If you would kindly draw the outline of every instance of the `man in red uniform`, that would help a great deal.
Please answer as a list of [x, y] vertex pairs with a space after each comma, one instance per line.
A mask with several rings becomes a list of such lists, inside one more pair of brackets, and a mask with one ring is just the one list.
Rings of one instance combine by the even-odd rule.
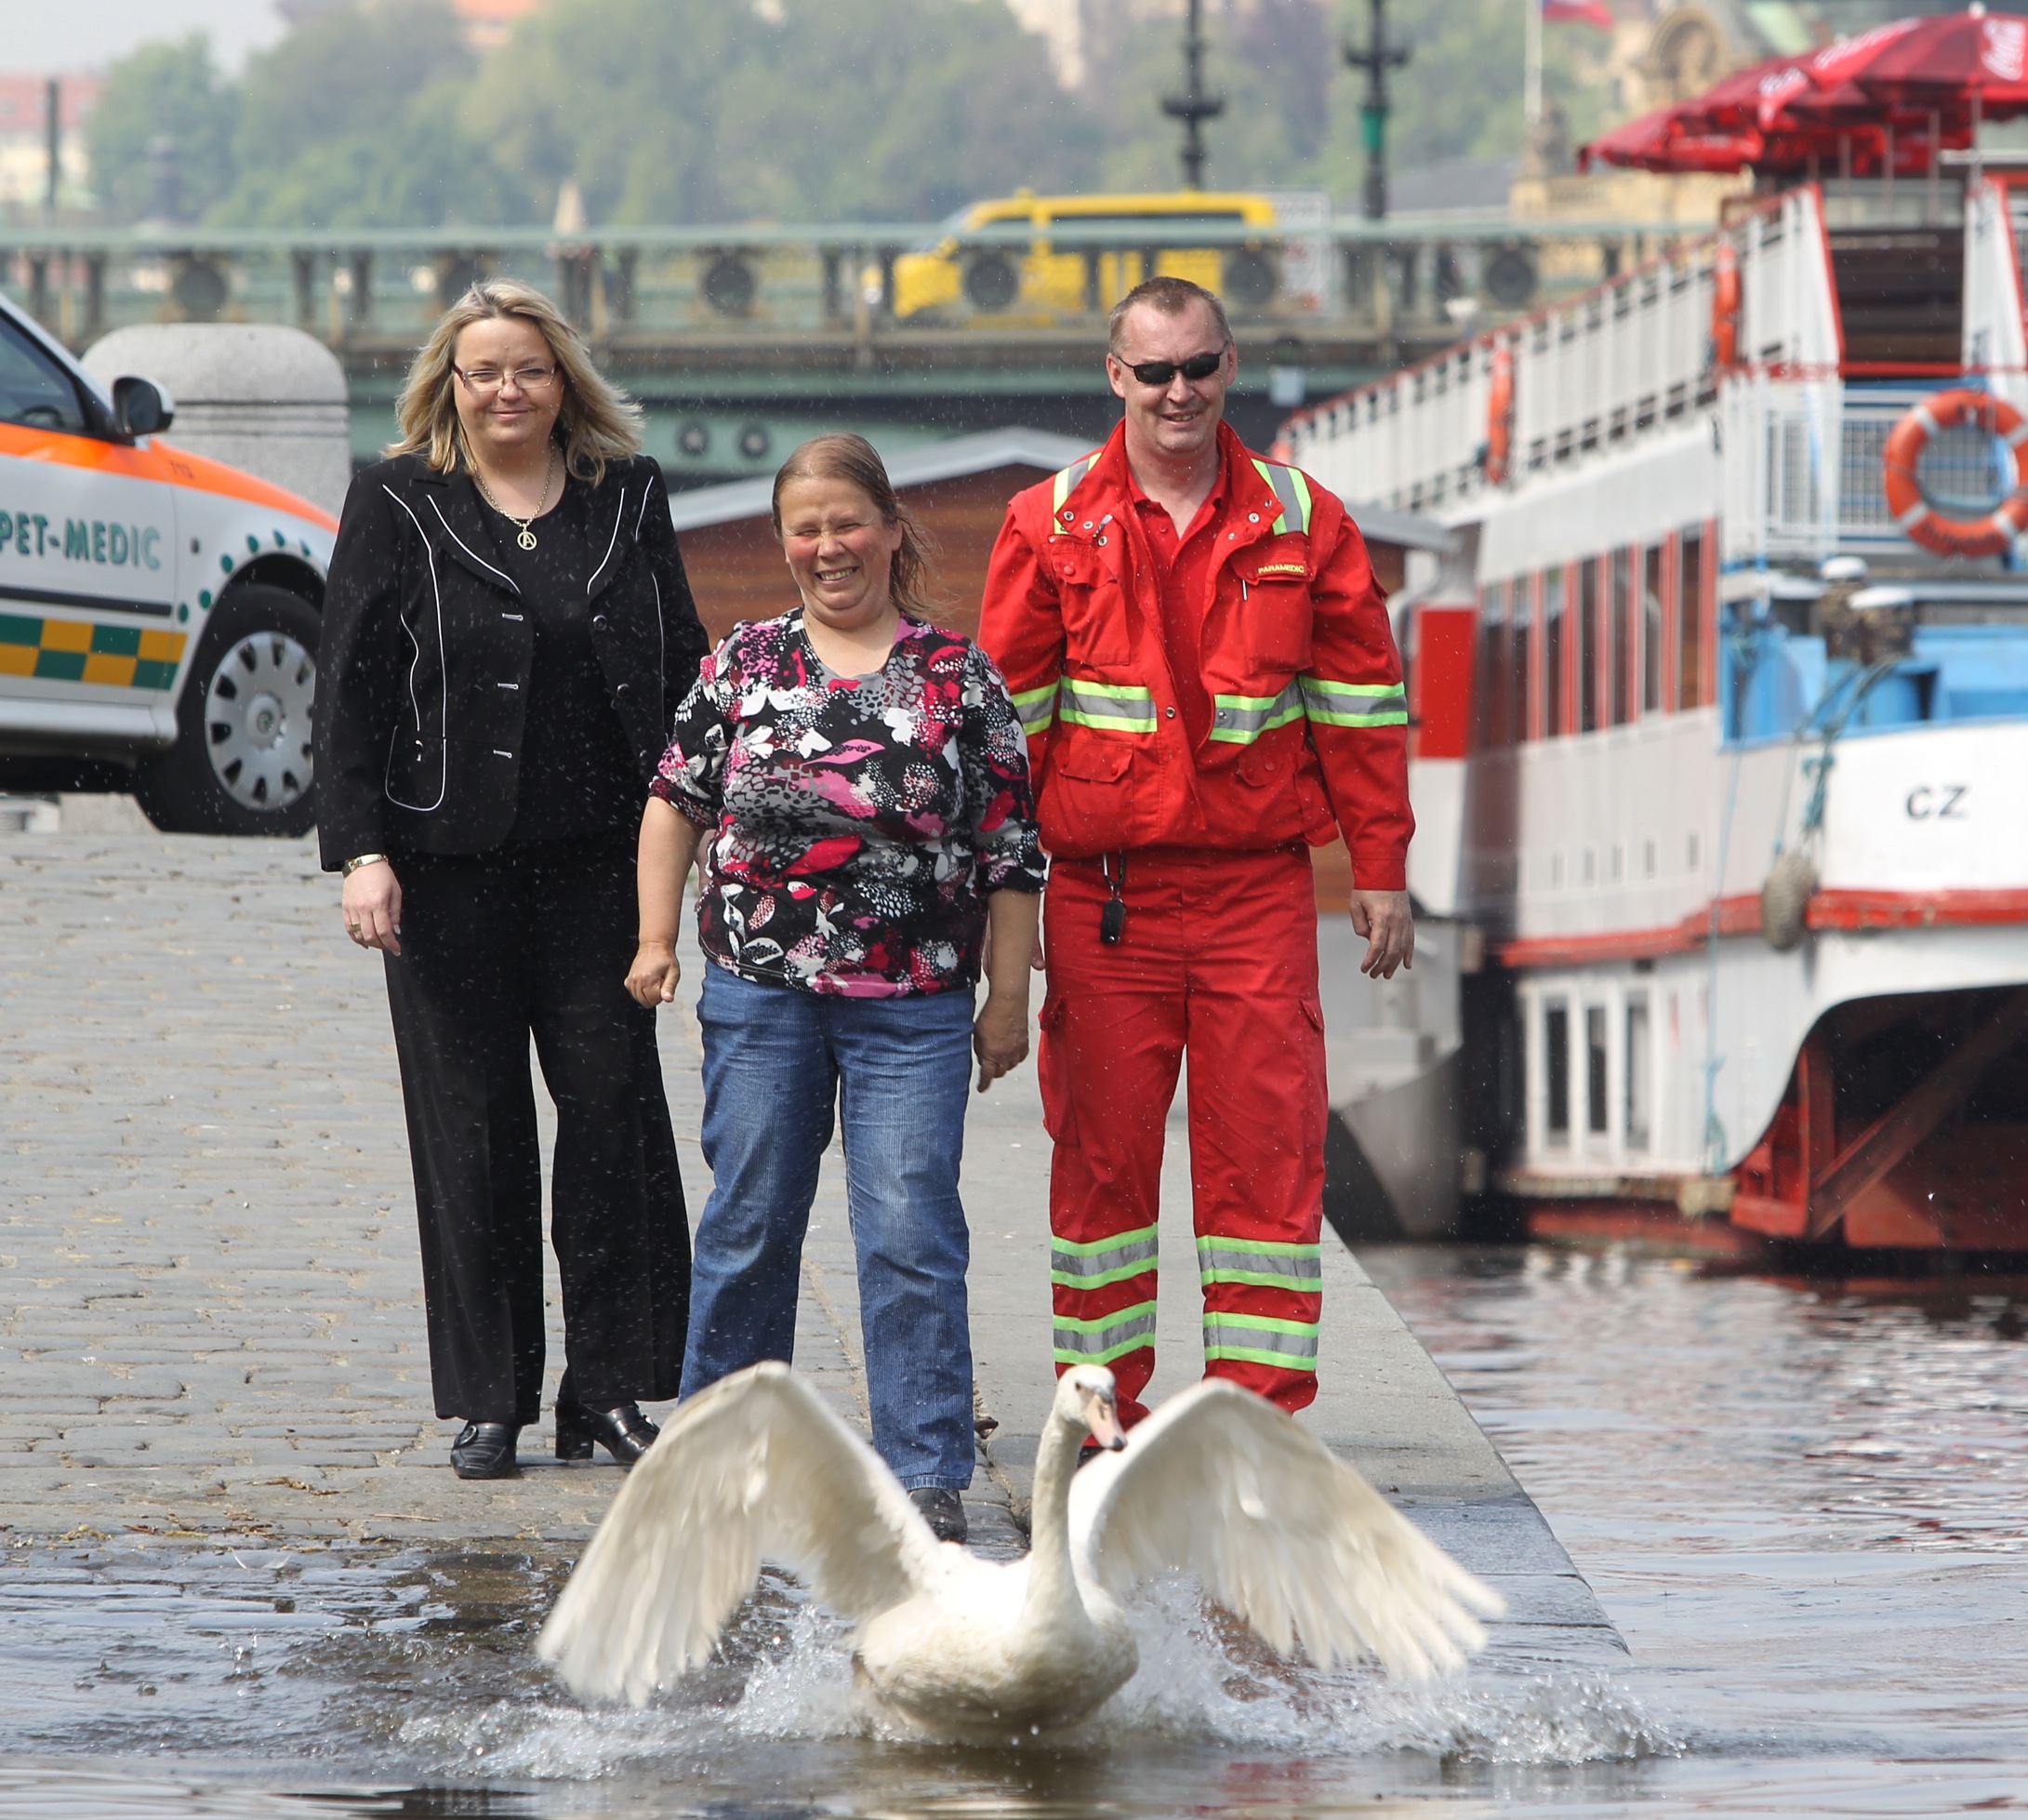
[[1295, 1410], [1315, 1397], [1327, 1097], [1310, 846], [1343, 832], [1354, 864], [1353, 925], [1368, 941], [1363, 970], [1387, 977], [1413, 956], [1404, 866], [1412, 823], [1406, 794], [1405, 708], [1398, 657], [1361, 538], [1339, 500], [1299, 472], [1253, 456], [1221, 420], [1238, 354], [1219, 299], [1187, 280], [1160, 276], [1137, 286], [1112, 313], [1107, 371], [1125, 419], [1101, 450], [1014, 498], [993, 553], [979, 634], [1023, 712], [1051, 871], [1043, 918], [1048, 976], [1038, 1068], [1051, 1137], [1054, 1355], [1059, 1368], [1102, 1361], [1116, 1372], [1122, 1420], [1136, 1421], [1154, 1361], [1159, 1180], [1166, 1115], [1187, 1052], [1190, 1146], [1206, 1366]]

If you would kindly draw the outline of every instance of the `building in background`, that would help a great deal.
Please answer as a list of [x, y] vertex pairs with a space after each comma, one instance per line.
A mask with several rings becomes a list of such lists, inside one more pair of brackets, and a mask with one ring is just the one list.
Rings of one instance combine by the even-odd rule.
[[[48, 75], [27, 73], [0, 73], [0, 213], [16, 221], [46, 206], [48, 185]], [[58, 76], [59, 181], [57, 201], [60, 210], [76, 209], [89, 204], [89, 173], [82, 127], [97, 100], [103, 84], [97, 75], [73, 73]]]

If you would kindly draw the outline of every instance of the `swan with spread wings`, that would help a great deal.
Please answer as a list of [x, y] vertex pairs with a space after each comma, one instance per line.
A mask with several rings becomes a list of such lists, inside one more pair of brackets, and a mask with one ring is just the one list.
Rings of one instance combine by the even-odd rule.
[[[1134, 1674], [1138, 1654], [1121, 1602], [1138, 1582], [1169, 1570], [1186, 1570], [1281, 1655], [1300, 1651], [1321, 1667], [1367, 1654], [1411, 1680], [1454, 1668], [1485, 1642], [1474, 1612], [1497, 1614], [1504, 1601], [1425, 1537], [1355, 1471], [1275, 1405], [1227, 1381], [1210, 1378], [1162, 1405], [1126, 1437], [1116, 1420], [1113, 1375], [1102, 1366], [1077, 1366], [1061, 1376], [1037, 1455], [1028, 1555], [998, 1564], [935, 1539], [897, 1481], [809, 1384], [773, 1362], [727, 1377], [681, 1408], [623, 1487], [542, 1632], [537, 1648], [579, 1695], [640, 1703], [709, 1660], [726, 1624], [757, 1582], [762, 1556], [804, 1574], [820, 1601], [857, 1626], [857, 1668], [877, 1700], [923, 1732], [958, 1740], [1060, 1728], [1087, 1717]], [[1087, 1433], [1108, 1450], [1077, 1470]]]

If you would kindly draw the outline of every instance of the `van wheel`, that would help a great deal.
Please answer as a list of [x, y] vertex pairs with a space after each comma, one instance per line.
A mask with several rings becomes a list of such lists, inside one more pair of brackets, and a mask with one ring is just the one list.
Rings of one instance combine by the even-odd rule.
[[311, 745], [320, 618], [315, 610], [295, 594], [272, 586], [251, 584], [231, 591], [213, 611], [180, 697], [177, 744], [142, 769], [136, 783], [136, 797], [154, 825], [167, 831], [298, 837], [316, 825]]

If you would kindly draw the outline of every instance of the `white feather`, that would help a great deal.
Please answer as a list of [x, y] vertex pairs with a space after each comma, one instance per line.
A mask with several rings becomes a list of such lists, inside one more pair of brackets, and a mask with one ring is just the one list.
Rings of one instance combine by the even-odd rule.
[[1417, 1678], [1454, 1667], [1485, 1641], [1467, 1606], [1497, 1613], [1501, 1599], [1451, 1561], [1321, 1444], [1272, 1405], [1227, 1382], [1210, 1381], [1169, 1402], [1134, 1430], [1125, 1449], [1074, 1470], [1088, 1422], [1110, 1415], [1114, 1380], [1103, 1367], [1080, 1366], [1063, 1375], [1039, 1445], [1028, 1556], [995, 1565], [937, 1542], [893, 1475], [813, 1390], [779, 1363], [737, 1373], [682, 1406], [622, 1489], [541, 1634], [537, 1648], [581, 1696], [642, 1702], [708, 1660], [766, 1557], [806, 1575], [817, 1599], [860, 1627], [858, 1663], [877, 1698], [939, 1735], [1005, 1737], [1012, 1727], [1067, 1725], [1087, 1716], [1133, 1675], [1138, 1658], [1120, 1601], [1143, 1577], [1184, 1569], [1283, 1654], [1297, 1646], [1323, 1666], [1370, 1651], [1395, 1672]]
[[1500, 1596], [1450, 1559], [1324, 1444], [1273, 1404], [1226, 1380], [1208, 1379], [1168, 1402], [1133, 1429], [1125, 1451], [1098, 1457], [1078, 1473], [1070, 1491], [1070, 1528], [1086, 1578], [1122, 1598], [1141, 1580], [1173, 1568], [1196, 1574], [1213, 1599], [1247, 1622], [1277, 1653], [1290, 1655], [1297, 1643], [1320, 1667], [1371, 1654], [1395, 1674], [1414, 1680], [1454, 1668], [1486, 1641], [1469, 1606], [1492, 1616], [1505, 1608]]
[[820, 1600], [849, 1620], [861, 1624], [914, 1594], [941, 1546], [885, 1466], [806, 1383], [782, 1363], [767, 1362], [722, 1380], [679, 1408], [652, 1449], [628, 1477], [539, 1638], [537, 1650], [581, 1696], [643, 1702], [651, 1692], [708, 1661], [724, 1626], [755, 1585], [763, 1555], [805, 1575]]

